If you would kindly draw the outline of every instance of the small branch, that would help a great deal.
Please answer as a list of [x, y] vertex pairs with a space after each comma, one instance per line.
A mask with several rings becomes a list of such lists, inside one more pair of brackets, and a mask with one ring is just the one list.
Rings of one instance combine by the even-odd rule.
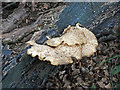
[[23, 39], [25, 36], [34, 31], [34, 29], [38, 26], [33, 24], [28, 26], [27, 26], [17, 29], [16, 29], [9, 33], [6, 33], [2, 35], [2, 39], [3, 43], [14, 43], [18, 41], [19, 40]]
[[35, 32], [37, 27], [41, 22], [42, 24], [42, 21], [40, 20], [42, 16], [38, 17], [39, 18], [35, 21], [36, 22], [32, 24], [21, 28], [17, 28], [12, 31], [8, 33], [3, 34], [2, 36], [2, 40], [4, 44], [13, 43], [14, 43], [23, 39], [23, 38], [31, 33]]
[[109, 66], [109, 70], [110, 78], [109, 76], [111, 86], [112, 88], [112, 90], [114, 90], [114, 85], [113, 84], [111, 71], [112, 71], [111, 64], [110, 62]]
[[19, 20], [23, 20], [27, 15], [25, 15], [26, 13], [26, 8], [25, 10], [24, 5], [20, 5], [17, 9], [14, 10], [12, 14], [9, 15], [7, 19], [3, 20], [3, 22], [1, 24], [2, 27], [1, 28], [3, 34], [9, 32], [14, 28], [15, 28], [16, 25], [15, 25]]

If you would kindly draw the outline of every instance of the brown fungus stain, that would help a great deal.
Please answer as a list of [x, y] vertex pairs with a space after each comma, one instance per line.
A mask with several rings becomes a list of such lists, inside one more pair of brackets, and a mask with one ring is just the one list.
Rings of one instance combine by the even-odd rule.
[[40, 45], [36, 43], [33, 41], [28, 41], [27, 44], [31, 45], [31, 48], [27, 50], [27, 54], [31, 55], [33, 57], [38, 56], [39, 59], [45, 61], [50, 61], [52, 65], [59, 65], [73, 63], [73, 61], [71, 57], [75, 57], [78, 60], [82, 59], [82, 57], [88, 57], [92, 55], [96, 52], [96, 47], [97, 49], [98, 44], [97, 40], [93, 33], [84, 27], [80, 27], [79, 25], [81, 24], [77, 23], [76, 26], [72, 26], [71, 28], [70, 24], [66, 29], [64, 29], [63, 35], [62, 33], [61, 37], [53, 38], [46, 41], [47, 45]]

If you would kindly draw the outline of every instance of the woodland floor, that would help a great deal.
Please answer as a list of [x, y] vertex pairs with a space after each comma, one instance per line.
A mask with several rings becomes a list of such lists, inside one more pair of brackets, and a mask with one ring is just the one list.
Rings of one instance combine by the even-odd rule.
[[[81, 89], [90, 87], [91, 88], [111, 88], [120, 87], [120, 72], [115, 74], [116, 75], [112, 75], [113, 71], [114, 70], [116, 66], [120, 65], [120, 37], [119, 37], [116, 39], [111, 41], [105, 42], [101, 42], [97, 48], [97, 52], [95, 54], [88, 58], [86, 57], [78, 61], [76, 59], [73, 64], [66, 65], [62, 65], [58, 68], [57, 72], [55, 72], [53, 76], [49, 76], [48, 79], [45, 84], [44, 87], [49, 88], [63, 88], [61, 87], [70, 88], [77, 88]], [[67, 4], [68, 3], [35, 3], [34, 7], [33, 9], [31, 3], [26, 3], [26, 10], [28, 14], [28, 16], [24, 19], [19, 21], [20, 23], [14, 28], [20, 28], [31, 24], [36, 21], [37, 18], [42, 14], [41, 20], [42, 22], [37, 30], [27, 35], [21, 40], [17, 41], [19, 42], [11, 43], [7, 43], [9, 45], [9, 49], [13, 51], [12, 55], [10, 56], [12, 57], [16, 56], [19, 53], [26, 47], [25, 42], [29, 41], [34, 33], [42, 29], [48, 29], [53, 28], [55, 27], [55, 23], [58, 19], [60, 12]], [[16, 8], [19, 6], [19, 2], [18, 4], [12, 5], [7, 8], [3, 9], [2, 16], [3, 19], [6, 19], [14, 10]], [[3, 45], [7, 44], [5, 43], [3, 39]], [[8, 4], [3, 5], [3, 7]]]

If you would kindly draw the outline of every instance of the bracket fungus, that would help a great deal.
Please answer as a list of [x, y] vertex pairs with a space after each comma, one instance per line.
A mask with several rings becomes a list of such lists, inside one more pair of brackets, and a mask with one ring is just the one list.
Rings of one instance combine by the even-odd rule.
[[76, 26], [72, 26], [71, 28], [70, 24], [66, 29], [64, 29], [63, 35], [62, 33], [61, 37], [58, 37], [50, 39], [50, 38], [46, 41], [47, 45], [40, 45], [36, 43], [34, 42], [36, 41], [28, 41], [27, 44], [31, 45], [31, 48], [27, 50], [27, 54], [31, 55], [33, 57], [38, 56], [39, 59], [45, 61], [50, 61], [51, 63], [51, 64], [55, 65], [59, 65], [73, 63], [72, 57], [74, 57], [78, 60], [82, 59], [82, 57], [88, 57], [95, 53], [96, 51], [96, 47], [97, 49], [98, 44], [97, 40], [93, 33], [84, 27], [80, 27], [80, 24], [78, 23], [77, 22]]

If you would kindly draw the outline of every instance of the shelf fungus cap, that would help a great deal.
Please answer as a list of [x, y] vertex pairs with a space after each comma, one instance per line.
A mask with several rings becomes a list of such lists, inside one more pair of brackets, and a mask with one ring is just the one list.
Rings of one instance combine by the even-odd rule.
[[72, 58], [68, 55], [65, 55], [65, 51], [64, 53], [61, 49], [57, 48], [53, 48], [46, 45], [41, 45], [37, 44], [33, 41], [28, 41], [27, 44], [32, 45], [30, 49], [27, 50], [27, 54], [32, 56], [33, 57], [38, 56], [39, 59], [45, 61], [50, 61], [51, 63], [51, 64], [55, 65], [59, 65], [73, 63], [73, 62]]
[[50, 39], [46, 41], [47, 45], [55, 47], [59, 46], [62, 42], [62, 39], [60, 38], [52, 38], [54, 39]]
[[84, 27], [80, 27], [80, 25], [78, 22], [76, 25], [76, 28], [80, 29], [79, 30], [84, 32], [87, 42], [87, 43], [82, 45], [82, 57], [88, 56], [86, 57], [88, 57], [92, 55], [96, 52], [96, 47], [97, 49], [98, 44], [97, 40], [94, 34], [90, 31]]
[[78, 60], [83, 59], [81, 58], [86, 56], [88, 57], [95, 53], [96, 51], [96, 47], [97, 49], [98, 44], [97, 40], [93, 33], [84, 27], [80, 27], [79, 24], [75, 24], [77, 25], [72, 27], [70, 25], [65, 29], [64, 30], [63, 35], [62, 33], [61, 37], [54, 38], [50, 39], [50, 38], [46, 41], [47, 45], [40, 45], [36, 43], [33, 41], [28, 41], [27, 44], [31, 45], [31, 48], [27, 50], [27, 54], [31, 55], [33, 57], [38, 56], [39, 59], [45, 61], [50, 61], [52, 65], [59, 65], [73, 63], [72, 57], [74, 57]]
[[62, 36], [58, 38], [55, 38], [47, 40], [46, 43], [51, 46], [57, 47], [58, 46], [63, 42], [64, 46], [66, 44], [70, 46], [75, 45], [79, 45], [87, 43], [87, 42], [84, 32], [79, 30], [78, 28], [74, 27], [72, 27], [68, 26], [65, 30], [64, 28], [64, 32]]

